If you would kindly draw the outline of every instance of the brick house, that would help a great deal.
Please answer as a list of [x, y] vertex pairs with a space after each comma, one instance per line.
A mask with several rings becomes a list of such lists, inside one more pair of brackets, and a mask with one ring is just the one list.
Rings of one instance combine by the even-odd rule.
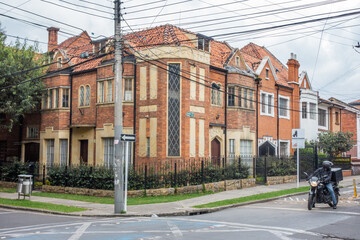
[[241, 51], [247, 63], [261, 80], [257, 84], [258, 99], [257, 124], [257, 147], [259, 156], [273, 155], [274, 156], [287, 156], [292, 153], [291, 144], [291, 129], [300, 128], [299, 106], [300, 92], [299, 74], [298, 71], [300, 65], [296, 58], [296, 55], [292, 54], [285, 67], [267, 48], [258, 46], [252, 42], [241, 49]]
[[[255, 74], [247, 64], [241, 52], [227, 44], [171, 25], [164, 25], [124, 36], [123, 79], [123, 133], [135, 133], [137, 140], [131, 150], [135, 163], [173, 159], [212, 157], [214, 162], [219, 164], [221, 156], [229, 155], [233, 157], [242, 154], [252, 156], [256, 154], [255, 119]], [[113, 54], [94, 59], [100, 54], [110, 53], [112, 39], [91, 40], [88, 34], [84, 32], [61, 43], [57, 44], [57, 28], [49, 28], [49, 54], [56, 63], [49, 68], [49, 75], [43, 79], [49, 93], [43, 97], [40, 124], [40, 162], [48, 165], [57, 164], [65, 165], [69, 164], [110, 165], [113, 154], [114, 140], [114, 103]], [[79, 57], [82, 52], [91, 53], [88, 61]]]

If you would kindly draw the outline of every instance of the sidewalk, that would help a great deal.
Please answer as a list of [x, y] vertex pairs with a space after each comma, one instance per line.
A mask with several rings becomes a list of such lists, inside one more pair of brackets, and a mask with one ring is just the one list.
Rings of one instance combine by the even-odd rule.
[[[263, 185], [250, 188], [221, 192], [210, 195], [168, 203], [164, 203], [128, 206], [127, 213], [125, 214], [114, 214], [114, 205], [110, 204], [101, 204], [77, 201], [53, 198], [31, 196], [32, 201], [42, 202], [87, 208], [88, 210], [80, 212], [70, 213], [58, 213], [47, 211], [35, 210], [33, 211], [38, 211], [58, 214], [78, 216], [103, 217], [118, 217], [116, 216], [131, 217], [135, 216], [144, 217], [151, 216], [155, 214], [159, 216], [165, 216], [188, 215], [211, 212], [217, 211], [234, 206], [228, 206], [210, 209], [200, 209], [192, 208], [192, 206], [218, 201], [242, 197], [258, 194], [294, 188], [296, 187], [296, 183], [288, 183], [286, 184], [282, 184], [267, 186]], [[360, 176], [350, 176], [348, 177], [344, 177], [344, 180], [340, 182], [340, 185], [345, 187], [353, 185], [353, 180], [355, 178], [358, 186], [360, 181]], [[17, 199], [17, 193], [6, 193], [0, 192], [0, 198]], [[300, 182], [300, 186], [308, 186], [308, 182]], [[252, 203], [248, 202], [240, 205], [250, 204]], [[23, 209], [25, 208], [11, 207], [18, 209]], [[10, 207], [8, 206], [0, 206], [1, 207]]]

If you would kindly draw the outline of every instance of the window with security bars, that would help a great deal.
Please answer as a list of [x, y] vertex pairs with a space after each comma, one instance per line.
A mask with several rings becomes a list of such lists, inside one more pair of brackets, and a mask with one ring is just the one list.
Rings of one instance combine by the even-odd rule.
[[303, 102], [302, 105], [302, 118], [305, 119], [307, 118], [307, 102]]
[[110, 80], [108, 81], [107, 82], [107, 86], [106, 97], [106, 101], [108, 102], [112, 102], [113, 100], [113, 96], [112, 98], [113, 93], [111, 92], [113, 92], [112, 87], [112, 82], [114, 81]]
[[168, 156], [180, 156], [180, 64], [176, 63], [167, 65], [169, 70], [168, 73]]
[[308, 104], [310, 105], [310, 110], [309, 108], [310, 112], [310, 119], [316, 120], [316, 104], [312, 103]]
[[39, 128], [37, 127], [28, 127], [27, 136], [27, 138], [35, 139], [39, 137]]
[[318, 109], [318, 125], [324, 127], [326, 127], [326, 110], [320, 109]]
[[80, 104], [78, 105], [83, 106], [84, 106], [84, 88], [82, 85], [80, 88]]
[[47, 141], [46, 139], [47, 155], [46, 161], [47, 167], [52, 167], [54, 163], [54, 139], [48, 139]]
[[69, 107], [69, 89], [64, 89], [66, 88], [62, 89], [62, 107]]
[[90, 104], [90, 87], [88, 84], [86, 87], [86, 92], [85, 97], [86, 95], [85, 102], [85, 106], [89, 106]]
[[111, 168], [113, 165], [114, 147], [114, 138], [103, 138], [104, 148], [104, 166], [108, 168]]
[[54, 101], [55, 104], [55, 108], [59, 108], [59, 88], [55, 89], [55, 103]]
[[124, 91], [124, 100], [125, 102], [129, 102], [133, 101], [133, 79], [129, 78], [125, 78], [124, 81], [124, 86], [125, 84]]
[[235, 88], [233, 87], [229, 87], [228, 90], [228, 106], [235, 106]]
[[289, 150], [288, 152], [289, 147], [289, 143], [287, 142], [280, 142], [280, 157], [285, 157], [289, 156]]
[[66, 166], [67, 164], [68, 148], [68, 140], [66, 139], [60, 139], [60, 166]]
[[280, 104], [279, 109], [279, 115], [282, 117], [288, 117], [288, 99], [284, 98], [281, 98], [280, 96], [279, 106]]

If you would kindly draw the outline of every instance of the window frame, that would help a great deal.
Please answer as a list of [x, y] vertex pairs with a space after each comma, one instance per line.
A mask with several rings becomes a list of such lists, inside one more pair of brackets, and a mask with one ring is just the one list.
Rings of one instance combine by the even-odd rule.
[[[290, 111], [289, 107], [290, 97], [284, 96], [283, 95], [279, 95], [278, 104], [279, 113], [277, 114], [279, 114], [279, 118], [288, 119], [290, 119]], [[283, 110], [281, 104], [281, 100], [286, 100], [286, 108], [285, 106], [286, 115], [281, 115], [281, 111]]]
[[[260, 93], [261, 98], [260, 99], [261, 108], [260, 115], [274, 117], [274, 93], [272, 93], [266, 92], [261, 90]], [[271, 103], [267, 103], [269, 102], [269, 95], [271, 98]], [[265, 103], [263, 97], [265, 94]], [[263, 108], [265, 108], [265, 112], [264, 113]], [[269, 114], [269, 110], [271, 111]]]
[[[318, 108], [318, 126], [321, 128], [326, 129], [328, 125], [327, 122], [327, 111], [326, 109]], [[320, 123], [323, 119], [324, 121], [324, 125], [321, 125]]]
[[79, 107], [84, 107], [85, 99], [85, 89], [83, 85], [82, 84], [79, 88], [79, 99], [78, 97], [79, 101]]
[[[38, 139], [39, 137], [39, 127], [37, 126], [28, 126], [27, 129], [26, 137], [29, 139]], [[32, 133], [35, 133], [35, 135], [30, 134]]]
[[[60, 105], [64, 108], [69, 108], [69, 107], [70, 101], [69, 103], [70, 97], [70, 88], [62, 88], [62, 105]], [[67, 94], [64, 93], [66, 92]], [[65, 103], [67, 104], [64, 104]], [[65, 106], [66, 105], [68, 106]]]
[[[317, 104], [309, 102], [309, 112], [310, 110], [309, 115], [309, 119], [314, 120], [316, 120], [316, 112], [317, 114], [316, 110]], [[312, 111], [312, 107], [313, 105], [314, 109]]]
[[[231, 107], [235, 106], [235, 86], [229, 86], [228, 89], [228, 106]], [[230, 101], [232, 102], [230, 105]], [[229, 90], [232, 89], [232, 91]], [[231, 92], [233, 93], [230, 93]]]
[[302, 110], [301, 109], [302, 115], [302, 119], [307, 119], [307, 102], [302, 102], [301, 108]]
[[[124, 86], [123, 91], [123, 101], [126, 102], [133, 102], [134, 100], [134, 78], [132, 77], [124, 77], [123, 80], [124, 80], [123, 82]], [[128, 82], [130, 79], [131, 85], [130, 83], [131, 89], [131, 91], [126, 91], [127, 84], [127, 80]], [[131, 92], [131, 99], [129, 100], [126, 99], [126, 92]]]

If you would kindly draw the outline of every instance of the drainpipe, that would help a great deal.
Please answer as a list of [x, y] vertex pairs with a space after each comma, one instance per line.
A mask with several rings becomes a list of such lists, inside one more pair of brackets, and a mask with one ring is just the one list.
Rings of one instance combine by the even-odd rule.
[[71, 128], [72, 122], [72, 89], [73, 81], [73, 77], [74, 76], [70, 75], [70, 89], [69, 104], [70, 108], [69, 121], [69, 166], [71, 166], [71, 161], [72, 145], [72, 126]]
[[[133, 93], [134, 91], [133, 98], [133, 103], [134, 107], [133, 112], [133, 134], [136, 134], [136, 73], [137, 69], [136, 58], [134, 58], [134, 84]], [[135, 170], [135, 147], [135, 141], [133, 144], [133, 167]]]
[[258, 114], [259, 108], [259, 85], [261, 81], [261, 78], [257, 77], [255, 78], [256, 88], [256, 140], [255, 138], [256, 142], [256, 157], [258, 157], [258, 134], [259, 130], [258, 132], [259, 118], [259, 112]]
[[278, 147], [277, 145], [278, 150], [277, 148], [278, 152], [278, 158], [280, 158], [280, 148], [279, 133], [279, 86], [280, 85], [276, 84], [277, 88], [277, 141]]
[[227, 82], [228, 72], [226, 72], [225, 75], [225, 161], [226, 163], [227, 153]]

